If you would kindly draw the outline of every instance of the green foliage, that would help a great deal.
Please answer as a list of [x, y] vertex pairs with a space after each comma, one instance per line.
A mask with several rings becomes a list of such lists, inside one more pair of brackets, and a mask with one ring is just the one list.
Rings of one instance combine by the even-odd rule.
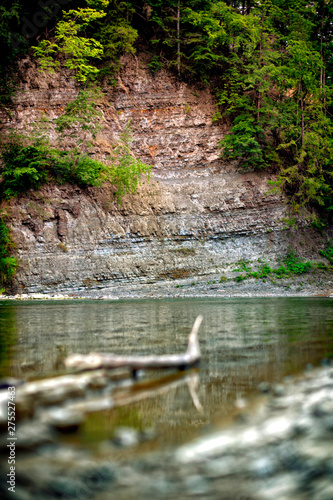
[[14, 56], [13, 50], [10, 49], [11, 41], [11, 37], [13, 30], [17, 30], [20, 20], [20, 16], [22, 12], [22, 5], [17, 1], [11, 2], [13, 1], [3, 0], [2, 5], [0, 5], [0, 41], [1, 47], [7, 54], [8, 58], [10, 54]]
[[[332, 119], [333, 35], [331, 24], [333, 9], [331, 3], [318, 0], [309, 3], [292, 0], [286, 4], [285, 0], [272, 0], [244, 2], [192, 0], [188, 2], [167, 1], [148, 1], [150, 8], [146, 15], [151, 32], [151, 46], [157, 55], [152, 60], [152, 70], [159, 59], [174, 68], [179, 62], [179, 47], [180, 43], [181, 73], [185, 78], [208, 85], [215, 91], [218, 107], [213, 119], [226, 122], [231, 127], [220, 143], [223, 159], [234, 161], [240, 170], [249, 170], [269, 168], [278, 174], [274, 186], [288, 195], [295, 212], [313, 207], [330, 213], [333, 208], [333, 139]], [[177, 31], [178, 6], [180, 10], [180, 27]]]
[[135, 160], [131, 155], [128, 145], [123, 142], [115, 148], [114, 164], [109, 166], [91, 158], [86, 154], [70, 151], [66, 152], [51, 148], [47, 150], [40, 146], [23, 146], [15, 143], [7, 145], [2, 154], [4, 164], [2, 172], [2, 197], [9, 198], [25, 192], [29, 189], [39, 189], [42, 184], [48, 181], [56, 181], [60, 183], [68, 182], [76, 184], [83, 188], [89, 186], [100, 186], [105, 179], [116, 185], [116, 195], [119, 202], [126, 192], [135, 193], [140, 183], [141, 175], [149, 172], [149, 168], [139, 160]]
[[102, 101], [104, 97], [101, 91], [96, 86], [79, 90], [78, 96], [66, 106], [64, 113], [56, 120], [56, 128], [61, 140], [71, 138], [75, 139], [75, 142], [78, 143], [78, 147], [90, 146], [89, 139], [95, 139], [97, 134], [101, 128], [101, 120], [102, 114], [97, 105]]
[[235, 281], [238, 282], [240, 282], [246, 279], [246, 276], [244, 275], [240, 275], [236, 277], [235, 276]]
[[306, 262], [301, 262], [300, 258], [293, 252], [290, 252], [286, 257], [283, 262], [285, 263], [287, 271], [288, 271], [292, 274], [303, 274], [309, 272], [312, 266], [312, 263], [308, 261]]
[[108, 24], [101, 29], [100, 39], [104, 49], [104, 60], [106, 60], [107, 66], [114, 72], [120, 69], [120, 65], [119, 61], [120, 57], [123, 53], [135, 54], [134, 44], [138, 36], [138, 32], [130, 26], [126, 20], [122, 20], [122, 23], [117, 25], [110, 25]]
[[[213, 119], [227, 125], [230, 131], [221, 139], [222, 158], [235, 163], [240, 170], [268, 169], [277, 174], [272, 189], [286, 193], [296, 213], [307, 209], [313, 219], [313, 209], [331, 216], [333, 208], [333, 99], [333, 34], [332, 27], [333, 7], [332, 2], [321, 0], [310, 2], [295, 0], [234, 1], [190, 0], [135, 0], [75, 0], [50, 18], [44, 37], [33, 50], [43, 69], [53, 71], [61, 67], [69, 68], [83, 86], [100, 75], [113, 73], [120, 68], [120, 57], [124, 54], [134, 54], [137, 41], [151, 56], [149, 67], [154, 75], [163, 66], [176, 70], [178, 75], [199, 85], [208, 85], [216, 96], [217, 108]], [[22, 15], [32, 19], [36, 9], [26, 0], [3, 0], [0, 10], [0, 60], [3, 70], [0, 75], [3, 82], [2, 100], [10, 99], [13, 86], [8, 68], [11, 61], [24, 52], [11, 43], [12, 38], [24, 40], [20, 32]], [[84, 117], [91, 111], [85, 107], [90, 98], [82, 94], [58, 121], [58, 130], [74, 139], [76, 127], [80, 130], [79, 151], [85, 155], [97, 131], [97, 114], [87, 119], [90, 129], [85, 129]], [[123, 155], [122, 163], [115, 160], [120, 172], [109, 174], [120, 179], [126, 171], [144, 170], [126, 150], [122, 152], [119, 144], [117, 151]], [[36, 172], [20, 172], [35, 181]], [[73, 162], [78, 161], [73, 151]], [[34, 43], [35, 34], [28, 43]], [[123, 182], [129, 185], [125, 175]]]
[[91, 158], [86, 155], [80, 155], [74, 169], [73, 174], [73, 182], [82, 187], [93, 186], [100, 186], [102, 183], [101, 173], [105, 171], [106, 168], [104, 164]]
[[94, 159], [77, 148], [69, 151], [61, 151], [50, 146], [45, 140], [43, 133], [39, 133], [34, 145], [26, 145], [21, 137], [13, 135], [2, 147], [2, 180], [0, 184], [2, 198], [9, 198], [25, 192], [29, 189], [39, 189], [44, 182], [72, 183], [84, 188], [90, 186], [101, 186], [105, 180], [115, 186], [115, 195], [119, 204], [126, 193], [136, 193], [141, 182], [142, 176], [145, 175], [149, 178], [151, 167], [145, 164], [134, 156], [131, 149], [132, 138], [130, 126], [128, 122], [119, 141], [114, 147], [113, 152], [106, 164]]
[[4, 164], [2, 171], [2, 193], [4, 198], [9, 198], [30, 189], [38, 189], [47, 179], [47, 174], [49, 159], [40, 148], [32, 146], [21, 146], [17, 143], [6, 144], [2, 152], [2, 157]]
[[[73, 9], [63, 13], [63, 19], [57, 23], [55, 31], [54, 41], [43, 39], [34, 49], [34, 55], [38, 59], [41, 69], [46, 71], [53, 72], [61, 67], [59, 57], [64, 57], [64, 67], [65, 67], [75, 72], [75, 77], [79, 82], [84, 83], [90, 80], [94, 79], [99, 70], [93, 62], [103, 57], [103, 47], [101, 43], [94, 38], [86, 35], [88, 28], [97, 21], [105, 17], [106, 13], [101, 9], [88, 7], [84, 8]], [[94, 2], [88, 1], [87, 4], [106, 7], [109, 2]]]
[[131, 24], [131, 18], [135, 10], [130, 2], [122, 2], [103, 0], [86, 0], [87, 6], [62, 12], [63, 16], [58, 22], [55, 28], [54, 38], [41, 40], [34, 49], [34, 54], [38, 59], [41, 70], [53, 72], [63, 66], [71, 70], [75, 75], [76, 80], [82, 84], [95, 80], [97, 76], [118, 71], [120, 67], [119, 58], [125, 53], [135, 54], [134, 44], [138, 36], [138, 32]]
[[248, 261], [242, 260], [240, 260], [237, 265], [237, 268], [234, 269], [233, 272], [243, 272], [243, 271], [247, 272], [251, 272], [251, 269], [248, 264]]
[[268, 276], [272, 271], [272, 270], [269, 265], [265, 263], [265, 264], [262, 265], [260, 269], [260, 278], [264, 278]]
[[161, 57], [157, 55], [152, 58], [148, 65], [153, 75], [154, 75], [160, 70], [163, 68], [164, 64], [161, 60]]
[[25, 5], [23, 0], [2, 0], [0, 7], [0, 107], [5, 110], [12, 106], [12, 99], [15, 93], [17, 83], [15, 74], [17, 58], [23, 56], [29, 47], [27, 43], [18, 43], [25, 41], [20, 32], [22, 25], [22, 15], [26, 14], [31, 6]]
[[90, 158], [87, 154], [83, 154], [76, 150], [65, 151], [60, 151], [56, 149], [50, 149], [49, 152], [51, 160], [49, 164], [49, 181], [55, 180], [61, 184], [65, 182], [76, 184], [83, 188], [90, 186], [100, 186], [102, 183], [102, 172], [105, 172], [106, 166], [101, 162]]
[[333, 264], [333, 244], [332, 240], [328, 240], [326, 244], [326, 249], [324, 250], [319, 250], [319, 254], [329, 260], [329, 262]]
[[111, 72], [114, 73], [120, 69], [120, 57], [124, 54], [135, 54], [134, 44], [138, 37], [138, 31], [131, 24], [132, 18], [135, 12], [135, 7], [129, 2], [119, 2], [115, 0], [111, 0], [106, 11], [107, 14], [104, 23], [96, 34], [96, 37], [102, 45], [104, 50], [103, 62], [104, 64], [103, 73]]
[[145, 173], [149, 180], [151, 166], [145, 164], [139, 159], [135, 158], [131, 150], [132, 136], [129, 121], [121, 134], [120, 140], [114, 150], [112, 161], [112, 165], [108, 166], [105, 175], [105, 179], [112, 183], [116, 188], [115, 196], [120, 204], [123, 196], [127, 193], [136, 193], [141, 182], [142, 177]]
[[[299, 256], [297, 256], [294, 252], [290, 252], [283, 260], [283, 265], [278, 266], [280, 267], [274, 269], [267, 263], [260, 261], [260, 265], [258, 266], [256, 271], [251, 272], [251, 270], [247, 264], [241, 261], [242, 265], [238, 267], [235, 271], [242, 272], [246, 271], [246, 274], [242, 274], [236, 277], [234, 281], [239, 282], [249, 278], [261, 279], [264, 280], [269, 277], [272, 281], [274, 277], [279, 279], [286, 278], [295, 275], [303, 274], [309, 272], [313, 266], [313, 262], [302, 262]], [[332, 256], [333, 254], [333, 248], [332, 250]]]
[[[222, 115], [231, 121], [230, 133], [221, 141], [224, 159], [237, 160], [240, 169], [256, 169], [270, 166], [278, 171], [277, 181], [272, 184], [289, 195], [294, 211], [299, 211], [304, 207], [322, 207], [329, 210], [332, 205], [332, 166], [333, 162], [332, 121], [327, 111], [331, 103], [332, 91], [324, 77], [323, 46], [319, 51], [316, 45], [317, 30], [312, 19], [312, 6], [301, 6], [296, 2], [291, 2], [288, 9], [284, 10], [281, 2], [262, 4], [254, 3], [251, 15], [246, 16], [236, 44], [229, 55], [227, 73], [230, 77], [218, 92]], [[235, 18], [244, 18], [243, 13], [233, 12]], [[320, 1], [313, 8], [320, 9]], [[281, 30], [281, 19], [286, 22]], [[246, 32], [252, 32], [246, 41]]]
[[230, 131], [223, 141], [221, 141], [221, 145], [224, 149], [222, 155], [223, 159], [237, 160], [241, 170], [253, 170], [253, 168], [264, 167], [269, 166], [265, 160], [262, 145], [264, 141], [264, 134], [262, 129], [255, 123], [254, 117], [241, 115], [235, 119]]
[[277, 278], [281, 279], [288, 276], [288, 274], [286, 268], [283, 266], [281, 266], [274, 270], [274, 274], [275, 274]]
[[15, 273], [18, 265], [16, 258], [10, 256], [10, 250], [12, 246], [9, 229], [6, 224], [3, 215], [1, 215], [0, 220], [0, 285], [5, 286], [9, 284], [10, 280]]

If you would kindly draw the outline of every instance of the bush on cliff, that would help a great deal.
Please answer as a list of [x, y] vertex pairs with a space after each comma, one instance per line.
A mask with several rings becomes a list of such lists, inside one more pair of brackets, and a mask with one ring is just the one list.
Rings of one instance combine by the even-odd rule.
[[7, 144], [2, 151], [2, 157], [4, 164], [2, 171], [2, 191], [3, 197], [7, 199], [31, 188], [38, 189], [47, 179], [47, 173], [49, 166], [50, 160], [44, 152], [37, 147], [31, 146], [23, 146], [19, 144]]
[[142, 175], [146, 175], [149, 179], [151, 167], [152, 166], [144, 164], [141, 160], [136, 158], [131, 150], [132, 138], [132, 133], [130, 125], [128, 121], [120, 136], [120, 138], [110, 158], [110, 165], [106, 167], [106, 170], [104, 174], [106, 180], [112, 183], [116, 188], [115, 195], [119, 204], [121, 204], [122, 197], [127, 193], [135, 194], [136, 193], [141, 182]]
[[9, 284], [11, 277], [15, 274], [18, 263], [15, 257], [10, 256], [10, 250], [12, 246], [10, 235], [10, 231], [5, 222], [3, 215], [1, 213], [0, 218], [0, 286], [6, 286]]
[[2, 163], [0, 187], [0, 198], [8, 199], [30, 189], [38, 189], [46, 182], [70, 183], [75, 184], [83, 188], [90, 186], [101, 186], [103, 182], [110, 182], [115, 188], [115, 196], [120, 205], [122, 197], [127, 193], [136, 193], [143, 175], [149, 175], [151, 167], [135, 157], [131, 150], [132, 135], [129, 122], [124, 129], [119, 140], [114, 147], [105, 164], [92, 158], [86, 153], [81, 153], [79, 149], [63, 151], [51, 147], [47, 141], [35, 140], [33, 145], [25, 143], [32, 138], [26, 138], [12, 134], [2, 146]]
[[3, 198], [8, 199], [13, 196], [23, 193], [30, 189], [38, 190], [43, 183], [55, 181], [61, 183], [67, 182], [79, 185], [80, 187], [95, 186], [101, 185], [103, 181], [101, 174], [106, 170], [106, 166], [102, 163], [91, 158], [87, 155], [76, 152], [65, 152], [52, 148], [48, 150], [40, 146], [27, 146], [20, 144], [7, 144], [2, 152], [2, 159], [4, 164], [2, 170], [1, 194]]
[[8, 199], [13, 196], [23, 193], [30, 189], [38, 190], [44, 182], [55, 180], [61, 183], [66, 182], [76, 183], [83, 187], [96, 185], [99, 179], [101, 170], [105, 167], [103, 164], [84, 155], [80, 155], [76, 158], [65, 152], [61, 152], [55, 149], [51, 149], [47, 151], [43, 147], [37, 146], [27, 146], [20, 144], [7, 144], [2, 152], [2, 157], [3, 161], [1, 190], [3, 198]]

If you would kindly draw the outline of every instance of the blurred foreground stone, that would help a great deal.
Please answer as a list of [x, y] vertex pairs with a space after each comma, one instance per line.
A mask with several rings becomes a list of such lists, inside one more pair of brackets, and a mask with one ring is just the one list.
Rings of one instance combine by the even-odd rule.
[[[35, 433], [23, 432], [21, 446], [27, 449], [17, 461], [17, 490], [15, 498], [19, 500], [73, 499], [124, 500], [152, 498], [156, 499], [267, 500], [333, 500], [333, 369], [328, 367], [308, 371], [300, 378], [290, 380], [276, 390], [267, 388], [267, 400], [254, 415], [248, 415], [232, 426], [201, 437], [175, 450], [153, 452], [140, 456], [135, 455], [116, 461], [114, 449], [128, 446], [130, 450], [142, 439], [134, 430], [121, 428], [115, 436], [115, 443], [108, 446], [100, 446], [98, 455], [54, 442], [54, 432], [48, 435], [46, 424], [41, 428], [42, 442], [35, 443]], [[54, 410], [48, 412], [49, 418], [61, 423], [62, 415]], [[1, 498], [7, 498], [6, 488], [2, 487]], [[4, 466], [1, 470], [3, 481], [6, 471]]]

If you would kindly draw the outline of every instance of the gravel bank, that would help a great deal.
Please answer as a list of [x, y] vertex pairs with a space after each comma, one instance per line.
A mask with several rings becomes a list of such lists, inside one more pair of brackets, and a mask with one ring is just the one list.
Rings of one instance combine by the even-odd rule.
[[[116, 462], [112, 447], [102, 446], [98, 457], [87, 451], [68, 446], [56, 444], [46, 428], [40, 429], [39, 439], [31, 440], [31, 446], [19, 456], [16, 466], [16, 498], [20, 500], [71, 499], [83, 499], [109, 500], [113, 498], [124, 500], [153, 498], [158, 499], [264, 500], [332, 500], [333, 493], [333, 367], [328, 366], [308, 371], [302, 376], [277, 385], [261, 384], [259, 389], [265, 393], [265, 401], [254, 414], [247, 410], [246, 404], [236, 423], [230, 427], [205, 435], [177, 449], [149, 453], [140, 457], [134, 456]], [[125, 437], [127, 431], [123, 432], [120, 445], [129, 448], [138, 442], [133, 430], [130, 440]], [[1, 498], [9, 498], [3, 482]], [[5, 471], [2, 467], [1, 475], [3, 480]]]
[[60, 290], [58, 293], [48, 294], [40, 293], [20, 294], [8, 296], [2, 294], [1, 299], [16, 300], [52, 299], [57, 300], [66, 300], [82, 298], [111, 300], [128, 299], [178, 298], [225, 297], [283, 297], [330, 296], [333, 292], [333, 280], [331, 275], [327, 274], [315, 275], [311, 274], [273, 280], [269, 279], [246, 279], [240, 282], [236, 282], [233, 275], [225, 281], [221, 281], [221, 275], [213, 274], [202, 277], [172, 280], [167, 280], [141, 284], [129, 282], [125, 283], [116, 283], [111, 287], [91, 290], [87, 288], [79, 289], [70, 294]]
[[[260, 389], [269, 391], [266, 402], [255, 416], [248, 416], [245, 410], [238, 422], [232, 427], [201, 438], [180, 448], [166, 457], [161, 454], [133, 463], [127, 473], [127, 477], [140, 477], [140, 480], [127, 485], [114, 481], [114, 490], [118, 499], [142, 499], [150, 497], [165, 499], [190, 499], [194, 498], [218, 500], [311, 500], [332, 500], [333, 493], [333, 368], [328, 368], [311, 371], [299, 379], [282, 385], [271, 386], [265, 385]], [[101, 494], [97, 499], [104, 500], [108, 498], [107, 494]]]

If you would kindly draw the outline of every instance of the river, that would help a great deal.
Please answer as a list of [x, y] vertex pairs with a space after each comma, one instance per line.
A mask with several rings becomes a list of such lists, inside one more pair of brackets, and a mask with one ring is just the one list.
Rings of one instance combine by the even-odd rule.
[[[202, 354], [202, 361], [198, 375], [199, 383], [196, 393], [203, 410], [196, 409], [187, 383], [171, 385], [166, 392], [121, 408], [90, 414], [76, 439], [82, 445], [95, 448], [112, 437], [118, 426], [133, 427], [138, 430], [154, 429], [154, 439], [149, 443], [149, 448], [161, 448], [186, 442], [200, 433], [226, 424], [231, 420], [244, 399], [251, 400], [261, 382], [278, 382], [287, 376], [298, 373], [311, 365], [317, 365], [323, 358], [332, 357], [333, 317], [333, 300], [325, 298], [232, 298], [228, 299], [195, 299], [104, 301], [93, 300], [8, 302], [0, 301], [0, 329], [1, 375], [27, 379], [43, 378], [63, 373], [62, 359], [69, 353], [99, 351], [123, 354], [158, 354], [183, 352], [186, 348], [188, 334], [197, 315], [202, 314], [204, 318], [199, 337]], [[145, 380], [150, 377], [166, 377], [162, 374], [145, 374]]]

